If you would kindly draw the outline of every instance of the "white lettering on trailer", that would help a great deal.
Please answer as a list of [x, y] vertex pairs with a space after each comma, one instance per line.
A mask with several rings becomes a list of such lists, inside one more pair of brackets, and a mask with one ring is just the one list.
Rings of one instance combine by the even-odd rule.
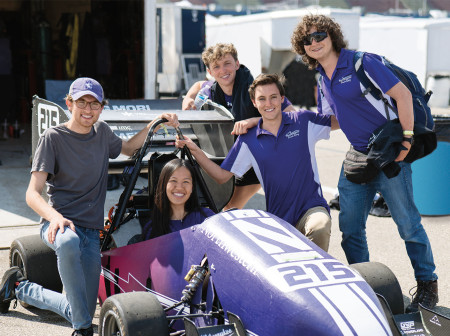
[[135, 111], [140, 110], [138, 111], [150, 110], [150, 106], [148, 105], [113, 105], [109, 106], [107, 105], [103, 108], [106, 110], [122, 110]]
[[116, 132], [118, 131], [114, 132], [117, 136], [123, 140], [128, 140], [132, 138], [137, 132]]
[[37, 108], [38, 128], [38, 133], [40, 137], [43, 134], [45, 130], [51, 127], [57, 126], [60, 123], [59, 118], [58, 108], [54, 106], [48, 105], [43, 103], [39, 103]]

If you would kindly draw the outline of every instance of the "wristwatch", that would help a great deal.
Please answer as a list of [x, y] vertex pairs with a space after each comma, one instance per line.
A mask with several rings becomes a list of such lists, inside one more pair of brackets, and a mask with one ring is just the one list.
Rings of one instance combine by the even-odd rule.
[[412, 137], [403, 137], [403, 141], [409, 142], [411, 145], [411, 147], [414, 143], [414, 138]]

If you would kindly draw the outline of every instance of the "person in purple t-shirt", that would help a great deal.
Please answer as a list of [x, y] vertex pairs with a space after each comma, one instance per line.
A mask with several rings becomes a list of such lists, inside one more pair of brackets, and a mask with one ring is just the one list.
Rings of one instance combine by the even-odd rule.
[[264, 74], [257, 77], [250, 87], [249, 93], [254, 105], [262, 116], [256, 127], [250, 128], [247, 133], [239, 136], [221, 166], [214, 163], [187, 137], [183, 140], [177, 139], [176, 146], [180, 148], [187, 145], [203, 169], [218, 183], [223, 183], [229, 180], [233, 175], [240, 176], [253, 167], [265, 192], [267, 211], [283, 219], [294, 226], [308, 238], [325, 251], [328, 250], [331, 228], [331, 220], [327, 203], [323, 197], [315, 157], [315, 143], [321, 139], [328, 139], [330, 130], [339, 128], [335, 118], [305, 110], [294, 112], [281, 112], [281, 104], [284, 94], [284, 89], [277, 75], [268, 75]]
[[173, 159], [166, 164], [161, 172], [155, 194], [154, 208], [152, 212], [151, 220], [144, 226], [142, 235], [145, 240], [183, 229], [201, 223], [208, 217], [215, 214], [211, 209], [200, 207], [195, 186], [196, 182], [193, 167], [189, 162], [181, 159]]
[[[411, 164], [403, 161], [411, 148], [414, 122], [413, 106], [411, 93], [405, 85], [384, 65], [381, 57], [374, 54], [365, 54], [363, 63], [366, 74], [383, 93], [385, 99], [392, 103], [393, 98], [396, 102], [399, 121], [403, 129], [403, 149], [396, 159], [402, 171], [395, 177], [389, 178], [380, 172], [373, 180], [363, 184], [356, 184], [346, 179], [342, 168], [338, 184], [340, 205], [339, 226], [342, 233], [342, 247], [350, 264], [369, 261], [369, 253], [366, 235], [366, 222], [376, 191], [381, 192], [390, 210], [392, 217], [405, 244], [407, 252], [414, 270], [417, 286], [412, 302], [406, 309], [407, 313], [416, 312], [420, 303], [427, 308], [432, 309], [438, 301], [437, 277], [430, 243], [421, 221], [420, 215], [414, 203], [412, 188]], [[326, 15], [305, 15], [295, 29], [291, 39], [293, 48], [311, 68], [316, 68], [322, 76], [321, 87], [319, 92], [318, 112], [335, 115], [344, 133], [356, 151], [367, 152], [369, 138], [374, 130], [386, 124], [387, 118], [383, 102], [374, 100], [370, 95], [363, 94], [365, 89], [358, 79], [353, 62], [355, 51], [348, 50], [341, 28], [338, 23]], [[398, 117], [391, 112], [390, 120]]]
[[[208, 72], [214, 79], [214, 81], [199, 81], [193, 84], [187, 93], [183, 101], [182, 106], [182, 110], [195, 109], [194, 101], [198, 92], [208, 86], [207, 92], [201, 91], [205, 94], [214, 102], [222, 105], [228, 109], [234, 117], [235, 122], [259, 116], [258, 110], [253, 105], [248, 93], [248, 89], [253, 80], [253, 77], [248, 68], [239, 63], [237, 51], [233, 44], [219, 43], [205, 49], [202, 55], [202, 59], [206, 67]], [[252, 168], [243, 177], [235, 179], [235, 189], [231, 199], [223, 209], [226, 210], [233, 208], [243, 208], [250, 198], [260, 189], [260, 184]], [[291, 103], [286, 97], [282, 102], [282, 110], [286, 112], [295, 110]]]

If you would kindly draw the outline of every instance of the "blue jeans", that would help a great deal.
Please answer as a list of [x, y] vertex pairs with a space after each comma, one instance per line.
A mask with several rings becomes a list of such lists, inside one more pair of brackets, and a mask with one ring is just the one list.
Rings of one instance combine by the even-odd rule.
[[18, 299], [38, 308], [52, 311], [67, 319], [72, 325], [74, 329], [88, 328], [91, 324], [94, 316], [96, 306], [101, 266], [99, 231], [76, 226], [76, 234], [67, 226], [62, 234], [58, 230], [54, 244], [50, 244], [48, 240], [48, 232], [49, 222], [45, 222], [41, 228], [41, 237], [46, 244], [56, 252], [59, 272], [66, 295], [46, 289], [39, 285], [28, 281], [21, 282], [15, 291]]
[[374, 180], [366, 184], [356, 184], [347, 180], [342, 169], [338, 184], [340, 205], [339, 226], [342, 233], [342, 241], [341, 245], [346, 255], [349, 264], [369, 261], [369, 254], [366, 236], [366, 222], [376, 191], [380, 192], [384, 198], [401, 237], [405, 243], [407, 252], [413, 267], [416, 280], [428, 281], [437, 279], [431, 246], [426, 233], [421, 223], [421, 218], [413, 199], [411, 164], [400, 162], [401, 170], [398, 176], [388, 179], [382, 171]]

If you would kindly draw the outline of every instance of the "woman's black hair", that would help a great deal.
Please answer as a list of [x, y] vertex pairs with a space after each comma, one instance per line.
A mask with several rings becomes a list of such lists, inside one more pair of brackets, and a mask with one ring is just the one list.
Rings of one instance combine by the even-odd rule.
[[192, 192], [185, 204], [185, 209], [186, 213], [190, 213], [194, 211], [201, 211], [201, 208], [198, 199], [196, 188], [196, 179], [194, 170], [189, 161], [178, 159], [173, 159], [166, 164], [161, 171], [155, 193], [154, 206], [151, 217], [152, 223], [143, 234], [143, 238], [148, 236], [148, 231], [151, 227], [150, 239], [156, 237], [172, 232], [170, 230], [170, 221], [172, 213], [170, 202], [167, 196], [166, 189], [169, 180], [175, 170], [181, 167], [186, 167], [190, 172], [192, 179]]

